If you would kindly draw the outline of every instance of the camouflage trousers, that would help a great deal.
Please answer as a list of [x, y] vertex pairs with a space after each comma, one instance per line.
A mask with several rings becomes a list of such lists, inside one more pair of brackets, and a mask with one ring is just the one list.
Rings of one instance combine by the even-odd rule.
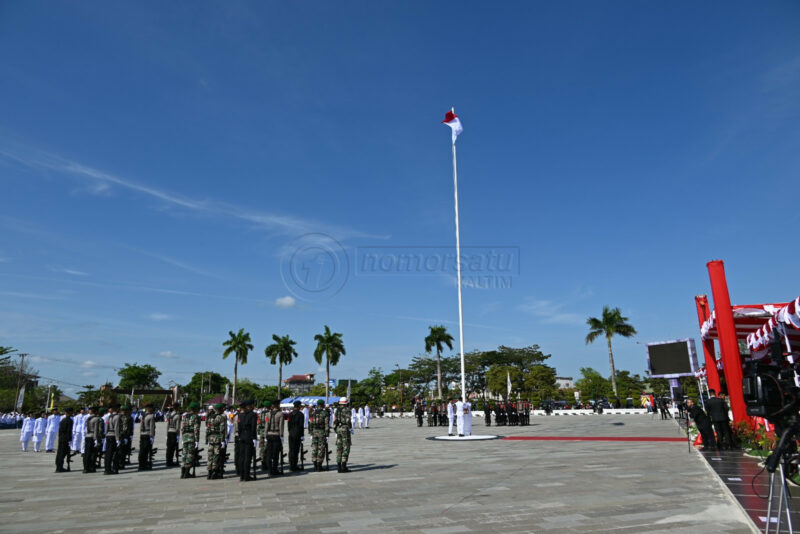
[[311, 430], [312, 438], [312, 445], [311, 450], [312, 462], [324, 463], [326, 459], [326, 445], [328, 433], [324, 430], [318, 430], [314, 429]]
[[258, 443], [258, 449], [257, 453], [261, 461], [262, 466], [266, 466], [267, 452], [267, 441], [264, 436], [260, 436]]
[[209, 438], [209, 441], [207, 445], [207, 469], [209, 473], [222, 472], [222, 464], [221, 457], [225, 454], [221, 447], [221, 440], [218, 436], [214, 438]]
[[337, 463], [342, 463], [348, 461], [351, 445], [351, 436], [349, 428], [345, 429], [345, 430], [337, 432], [336, 449], [336, 453]]
[[195, 461], [197, 450], [195, 446], [195, 442], [193, 440], [193, 435], [191, 440], [184, 439], [182, 445], [181, 467], [186, 468], [191, 468]]

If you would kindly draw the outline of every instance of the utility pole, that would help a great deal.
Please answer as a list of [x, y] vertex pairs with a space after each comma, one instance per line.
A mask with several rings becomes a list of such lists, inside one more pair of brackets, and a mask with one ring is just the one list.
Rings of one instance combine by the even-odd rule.
[[15, 404], [14, 408], [16, 411], [16, 404], [19, 400], [18, 398], [21, 384], [23, 365], [25, 357], [29, 355], [25, 353], [20, 353], [19, 355], [21, 359], [18, 372], [18, 378], [17, 382], [16, 393], [14, 399]]

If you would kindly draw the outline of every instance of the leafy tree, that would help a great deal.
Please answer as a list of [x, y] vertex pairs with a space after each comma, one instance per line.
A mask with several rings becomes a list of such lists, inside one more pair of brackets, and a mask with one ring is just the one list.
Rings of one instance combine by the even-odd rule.
[[582, 377], [576, 381], [576, 386], [580, 391], [583, 398], [598, 400], [603, 397], [607, 397], [611, 389], [609, 381], [593, 368], [584, 367], [580, 369]]
[[84, 391], [80, 391], [77, 398], [79, 405], [84, 406], [91, 406], [95, 405], [99, 403], [100, 395], [100, 391], [96, 389], [94, 385], [89, 384], [82, 386]]
[[326, 395], [327, 391], [327, 385], [320, 383], [314, 385], [309, 392], [309, 396], [321, 396]]
[[623, 337], [632, 337], [637, 333], [634, 327], [627, 323], [628, 318], [623, 316], [619, 307], [611, 309], [609, 306], [604, 306], [601, 318], [589, 317], [587, 321], [590, 331], [585, 340], [587, 345], [591, 343], [600, 336], [604, 335], [607, 341], [611, 374], [611, 385], [615, 396], [618, 396], [618, 392], [611, 340], [614, 335], [619, 335]]
[[237, 389], [239, 395], [241, 399], [252, 399], [258, 402], [265, 400], [273, 400], [273, 398], [267, 399], [265, 393], [260, 385], [246, 378], [239, 381]]
[[491, 365], [497, 363], [514, 366], [518, 368], [522, 373], [526, 373], [535, 365], [543, 362], [552, 356], [548, 354], [545, 354], [541, 351], [539, 346], [534, 344], [530, 346], [521, 348], [514, 348], [500, 345], [497, 350], [487, 353], [487, 358]]
[[274, 343], [265, 348], [265, 356], [270, 359], [270, 363], [274, 366], [277, 362], [279, 366], [279, 377], [277, 389], [283, 387], [282, 380], [282, 366], [291, 364], [292, 360], [299, 355], [294, 348], [295, 342], [287, 335], [280, 337], [274, 334], [272, 336]]
[[557, 390], [556, 381], [556, 370], [548, 365], [542, 364], [536, 364], [531, 367], [530, 371], [524, 375], [524, 390], [536, 393], [541, 400], [552, 398], [555, 394]]
[[[445, 326], [441, 325], [429, 326], [429, 334], [425, 339], [425, 352], [430, 353], [435, 346], [436, 350], [437, 372], [437, 394], [438, 398], [442, 399], [442, 383], [441, 360], [441, 352], [445, 344], [451, 351], [453, 348], [453, 337], [447, 331]], [[463, 392], [464, 396], [467, 393]]]
[[441, 369], [441, 361], [437, 361], [430, 357], [420, 355], [413, 357], [408, 369], [408, 376], [404, 377], [404, 382], [412, 383], [416, 389], [423, 391], [428, 391], [432, 382], [436, 381], [440, 375]]
[[202, 401], [206, 395], [213, 397], [218, 395], [224, 393], [226, 385], [230, 384], [230, 380], [226, 377], [214, 371], [195, 372], [190, 381], [180, 389], [191, 399], [200, 399]]
[[118, 370], [119, 382], [117, 387], [125, 390], [134, 389], [161, 389], [158, 383], [158, 379], [161, 374], [155, 367], [149, 364], [140, 365], [137, 363], [131, 364], [126, 362], [123, 368]]
[[522, 371], [513, 366], [496, 364], [490, 367], [486, 374], [487, 386], [490, 392], [501, 395], [505, 398], [508, 390], [507, 385], [509, 375], [511, 379], [512, 392], [524, 389], [524, 377]]
[[314, 340], [318, 343], [314, 353], [314, 358], [317, 363], [321, 365], [324, 356], [326, 367], [326, 375], [325, 390], [326, 402], [329, 396], [330, 372], [330, 365], [336, 366], [341, 356], [346, 355], [345, 347], [344, 347], [341, 333], [332, 333], [329, 327], [326, 324], [323, 334], [316, 334]]
[[635, 399], [639, 397], [644, 389], [644, 380], [637, 374], [631, 375], [629, 370], [617, 370], [616, 380], [620, 396], [624, 398], [630, 397]]
[[232, 397], [235, 403], [237, 396], [237, 390], [238, 368], [238, 364], [246, 365], [248, 353], [255, 347], [251, 344], [250, 334], [245, 332], [242, 327], [236, 334], [232, 331], [229, 331], [229, 339], [222, 344], [227, 347], [223, 353], [223, 359], [227, 359], [230, 354], [235, 354], [234, 377]]

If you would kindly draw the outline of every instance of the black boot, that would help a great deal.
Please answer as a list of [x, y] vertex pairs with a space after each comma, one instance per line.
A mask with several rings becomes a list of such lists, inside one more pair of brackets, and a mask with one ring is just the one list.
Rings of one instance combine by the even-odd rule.
[[341, 472], [344, 473], [349, 473], [350, 471], [347, 467], [347, 463], [346, 461], [341, 463]]
[[339, 462], [337, 464], [337, 473], [342, 473], [342, 464], [343, 463]]
[[181, 468], [181, 474], [180, 478], [182, 479], [186, 478], [186, 468]]
[[211, 480], [213, 478], [213, 474], [212, 472], [208, 472], [207, 476], [207, 480]]

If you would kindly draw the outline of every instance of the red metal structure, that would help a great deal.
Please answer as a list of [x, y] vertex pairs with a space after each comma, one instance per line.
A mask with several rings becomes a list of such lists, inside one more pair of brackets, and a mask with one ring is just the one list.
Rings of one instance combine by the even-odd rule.
[[[764, 357], [771, 339], [779, 332], [783, 335], [787, 350], [791, 352], [793, 344], [800, 347], [800, 298], [790, 303], [743, 305], [731, 306], [723, 262], [719, 259], [707, 263], [715, 309], [710, 310], [707, 297], [703, 295], [695, 297], [704, 349], [708, 387], [720, 391], [720, 381], [717, 369], [720, 362], [735, 422], [749, 421], [742, 393], [743, 359], [739, 349], [739, 341], [746, 341], [754, 359]], [[714, 339], [718, 339], [721, 358], [718, 363], [714, 356]]]

